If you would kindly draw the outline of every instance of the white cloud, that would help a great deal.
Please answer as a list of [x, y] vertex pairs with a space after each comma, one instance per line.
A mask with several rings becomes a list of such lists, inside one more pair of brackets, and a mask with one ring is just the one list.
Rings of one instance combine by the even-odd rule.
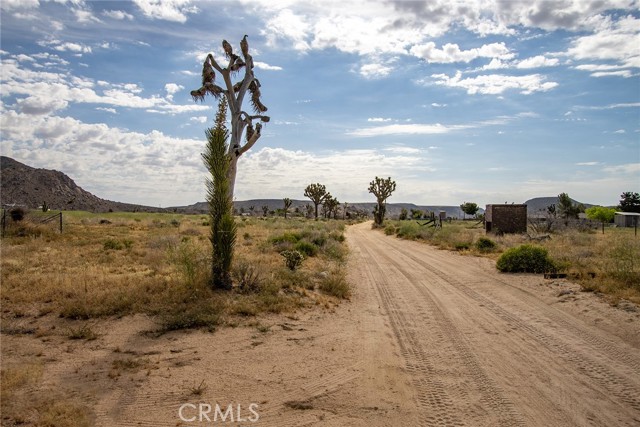
[[386, 118], [377, 117], [373, 118], [368, 118], [367, 121], [370, 122], [388, 122], [392, 120], [391, 118]]
[[80, 23], [90, 23], [92, 22], [97, 23], [101, 23], [102, 21], [96, 17], [95, 17], [91, 11], [83, 9], [76, 9], [73, 11], [76, 17], [77, 22]]
[[[415, 180], [416, 174], [428, 174], [434, 171], [431, 160], [426, 152], [412, 150], [374, 149], [332, 151], [317, 153], [279, 148], [264, 147], [256, 151], [251, 151], [240, 160], [236, 189], [237, 199], [263, 198], [266, 193], [275, 197], [289, 197], [303, 199], [304, 188], [310, 183], [318, 181], [318, 177], [322, 177], [322, 182], [332, 194], [342, 201], [358, 201], [367, 200], [371, 197], [367, 191], [368, 183], [376, 176], [392, 176], [398, 182], [407, 183]], [[399, 191], [393, 195], [396, 200], [404, 194], [408, 194], [408, 188], [400, 189], [399, 183]], [[353, 168], [353, 164], [358, 164], [358, 168]]]
[[109, 113], [116, 114], [117, 114], [117, 110], [114, 108], [101, 107], [97, 107], [96, 110], [104, 111]]
[[[195, 112], [208, 110], [209, 106], [196, 104], [180, 105], [171, 104], [171, 97], [164, 98], [158, 95], [147, 97], [140, 96], [144, 90], [135, 83], [113, 84], [103, 81], [95, 81], [65, 74], [31, 70], [19, 67], [17, 61], [10, 59], [2, 61], [3, 94], [16, 96], [37, 97], [39, 105], [48, 106], [40, 111], [60, 109], [66, 107], [62, 102], [70, 103], [83, 103], [102, 104], [110, 106], [146, 109], [152, 112], [172, 114]], [[166, 89], [168, 94], [172, 95], [183, 87], [170, 83]], [[26, 103], [27, 111], [37, 111], [34, 100], [17, 102]]]
[[578, 166], [595, 166], [600, 164], [601, 163], [596, 161], [593, 161], [589, 162], [581, 162], [575, 164]]
[[[460, 88], [466, 89], [468, 94], [489, 94], [496, 95], [501, 94], [508, 90], [518, 90], [523, 94], [528, 95], [537, 92], [546, 92], [558, 86], [557, 82], [547, 82], [545, 77], [539, 74], [519, 76], [501, 75], [497, 74], [489, 75], [480, 75], [476, 77], [462, 78], [462, 72], [457, 72], [452, 78], [444, 74], [437, 74], [430, 76], [434, 79], [433, 84], [449, 87]], [[422, 80], [418, 83], [429, 84], [426, 80]]]
[[151, 19], [156, 19], [184, 23], [187, 21], [187, 15], [195, 13], [198, 11], [197, 7], [190, 5], [192, 0], [133, 0], [136, 5], [143, 13], [147, 17]]
[[613, 132], [615, 134], [624, 134], [627, 132], [623, 129], [620, 129]]
[[468, 126], [462, 125], [447, 126], [437, 123], [435, 124], [395, 124], [373, 127], [356, 129], [347, 133], [347, 135], [359, 137], [368, 137], [392, 135], [419, 135], [444, 134], [454, 131], [468, 128]]
[[[198, 180], [198, 176], [204, 177], [200, 156], [202, 140], [173, 138], [155, 130], [148, 133], [131, 132], [108, 126], [102, 123], [88, 124], [70, 117], [34, 116], [6, 110], [0, 118], [0, 125], [3, 130], [3, 137], [0, 143], [3, 153], [33, 166], [62, 170], [66, 172], [64, 165], [76, 165], [73, 175], [74, 180], [85, 189], [101, 197], [107, 197], [113, 200], [154, 205], [160, 200], [169, 205], [204, 200], [204, 187], [194, 186], [193, 182]], [[39, 149], [46, 144], [46, 150]]]
[[442, 108], [447, 106], [447, 104], [443, 104], [437, 103], [433, 102], [435, 103], [431, 103], [431, 106], [435, 108]]
[[385, 77], [393, 71], [393, 67], [380, 63], [368, 63], [370, 64], [365, 64], [360, 67], [359, 72], [363, 77], [370, 79], [380, 78]]
[[475, 48], [467, 50], [461, 50], [457, 44], [446, 43], [441, 49], [437, 49], [434, 42], [430, 42], [420, 45], [415, 45], [410, 48], [410, 53], [415, 56], [424, 59], [430, 63], [452, 63], [461, 62], [468, 63], [478, 58], [486, 58], [509, 59], [515, 55], [507, 48], [503, 42], [484, 45], [479, 48]]
[[130, 20], [130, 21], [134, 19], [133, 15], [130, 14], [126, 12], [119, 10], [106, 10], [102, 12], [103, 15], [112, 19], [119, 20]]
[[617, 62], [619, 66], [632, 67], [640, 67], [640, 51], [638, 47], [640, 44], [640, 20], [630, 15], [617, 21], [608, 21], [604, 27], [595, 33], [577, 38], [567, 52], [569, 56], [577, 60], [612, 60]]
[[258, 61], [254, 61], [254, 64], [255, 68], [263, 70], [272, 71], [280, 71], [284, 69], [280, 66], [276, 66], [270, 65], [266, 63]]
[[171, 101], [173, 100], [173, 95], [181, 90], [185, 87], [174, 83], [168, 83], [166, 84], [165, 85], [165, 90], [167, 94], [166, 98]]
[[196, 117], [192, 117], [188, 120], [200, 123], [206, 123], [208, 119], [206, 116], [198, 116]]
[[551, 67], [559, 65], [559, 59], [555, 58], [547, 58], [541, 54], [537, 56], [533, 57], [522, 60], [516, 65], [516, 68], [523, 69], [535, 68], [546, 67]]
[[35, 95], [27, 98], [17, 100], [18, 109], [23, 113], [29, 115], [47, 115], [55, 111], [62, 110], [68, 106], [68, 102], [61, 99], [51, 98], [44, 96], [39, 96]]
[[0, 8], [5, 11], [9, 11], [25, 9], [35, 9], [39, 7], [39, 0], [3, 0], [0, 3]]
[[636, 179], [640, 171], [640, 163], [630, 163], [626, 164], [604, 167], [602, 170], [607, 173], [614, 174], [631, 175], [635, 175]]
[[289, 39], [293, 44], [294, 49], [303, 52], [308, 51], [310, 47], [306, 40], [309, 29], [309, 25], [305, 22], [305, 17], [294, 14], [290, 9], [285, 9], [280, 11], [274, 16], [267, 20], [266, 30], [261, 31], [267, 38], [267, 45], [274, 47], [279, 46], [279, 38]]
[[67, 42], [63, 42], [59, 40], [54, 39], [50, 40], [42, 41], [38, 42], [38, 44], [44, 47], [49, 47], [55, 50], [62, 52], [71, 52], [83, 54], [84, 53], [91, 53], [93, 49], [89, 46], [85, 45], [81, 43]]
[[621, 77], [628, 78], [636, 75], [638, 75], [633, 73], [629, 70], [621, 70], [617, 71], [605, 71], [595, 72], [590, 75], [593, 77]]

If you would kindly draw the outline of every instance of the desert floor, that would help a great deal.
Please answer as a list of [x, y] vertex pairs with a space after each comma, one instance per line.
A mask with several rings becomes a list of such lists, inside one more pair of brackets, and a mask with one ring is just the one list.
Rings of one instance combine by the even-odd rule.
[[[633, 304], [610, 305], [596, 294], [580, 292], [580, 287], [565, 280], [546, 280], [540, 275], [507, 275], [498, 273], [491, 260], [442, 251], [421, 243], [400, 240], [371, 230], [369, 222], [348, 227], [346, 237], [350, 250], [349, 279], [353, 286], [353, 297], [334, 308], [313, 308], [283, 315], [261, 316], [255, 326], [223, 327], [213, 332], [194, 330], [155, 335], [153, 319], [140, 315], [96, 321], [91, 325], [99, 338], [89, 341], [71, 340], [63, 333], [3, 335], [3, 364], [23, 362], [35, 357], [45, 362], [39, 392], [59, 395], [88, 407], [97, 426], [253, 425], [279, 426], [635, 426], [640, 425], [640, 311]], [[72, 322], [52, 315], [24, 320], [23, 328], [63, 330]]]

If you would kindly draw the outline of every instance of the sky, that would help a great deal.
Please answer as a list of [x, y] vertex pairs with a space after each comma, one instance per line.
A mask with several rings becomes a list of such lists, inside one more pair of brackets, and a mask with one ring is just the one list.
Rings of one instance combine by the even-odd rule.
[[223, 58], [222, 39], [226, 39], [239, 51], [239, 42], [246, 33], [269, 121], [256, 145], [240, 159], [234, 199], [283, 198], [304, 199], [304, 188], [311, 183], [322, 183], [341, 202], [375, 201], [367, 189], [374, 177], [391, 177], [398, 185], [388, 202], [442, 205], [509, 203], [566, 192], [574, 199], [588, 204], [616, 205], [623, 191], [640, 191], [640, 2], [635, 0], [561, 0], [297, 1], [293, 0], [239, 1], [145, 0], [123, 1], [47, 0], [0, 0], [1, 105], [0, 153], [33, 167], [61, 170], [87, 191], [109, 200], [164, 207], [187, 205], [205, 200], [206, 170], [200, 157], [206, 143], [205, 129], [212, 126], [218, 102], [209, 96], [201, 103], [194, 102], [189, 92], [200, 87], [202, 64], [208, 53]]

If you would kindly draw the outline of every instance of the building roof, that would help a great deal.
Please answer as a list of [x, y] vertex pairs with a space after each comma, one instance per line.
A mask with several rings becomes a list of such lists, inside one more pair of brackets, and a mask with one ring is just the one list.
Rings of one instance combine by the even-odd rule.
[[640, 213], [630, 212], [615, 212], [615, 215], [630, 216], [640, 216]]

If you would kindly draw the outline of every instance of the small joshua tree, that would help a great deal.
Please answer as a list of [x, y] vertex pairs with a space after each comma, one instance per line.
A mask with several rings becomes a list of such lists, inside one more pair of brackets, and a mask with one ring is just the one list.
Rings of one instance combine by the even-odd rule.
[[314, 204], [315, 208], [315, 219], [318, 220], [318, 206], [323, 203], [328, 194], [326, 190], [326, 186], [318, 183], [314, 184], [310, 184], [305, 188], [304, 196], [310, 198]]
[[269, 207], [268, 205], [264, 205], [262, 206], [263, 216], [266, 217], [267, 217], [269, 212]]
[[287, 217], [288, 211], [292, 204], [292, 200], [289, 198], [284, 198], [283, 201], [284, 207], [283, 211], [285, 220]]
[[229, 196], [230, 186], [228, 178], [229, 158], [227, 152], [227, 141], [229, 133], [225, 125], [227, 107], [225, 98], [221, 98], [216, 116], [216, 124], [214, 128], [208, 129], [206, 133], [208, 142], [202, 155], [203, 160], [211, 176], [206, 180], [207, 190], [207, 199], [209, 211], [211, 231], [210, 238], [212, 245], [212, 284], [214, 288], [231, 289], [232, 281], [230, 273], [236, 236], [236, 227], [232, 212], [232, 202]]
[[370, 182], [368, 191], [376, 196], [377, 204], [374, 209], [374, 226], [379, 227], [383, 225], [386, 209], [386, 201], [396, 189], [396, 183], [389, 177], [386, 179], [380, 178], [376, 176], [374, 180]]
[[333, 214], [334, 219], [336, 219], [340, 204], [338, 200], [334, 197], [329, 194], [331, 193], [328, 193], [325, 199], [324, 203], [324, 207], [326, 207], [327, 214], [327, 218], [331, 218]]

